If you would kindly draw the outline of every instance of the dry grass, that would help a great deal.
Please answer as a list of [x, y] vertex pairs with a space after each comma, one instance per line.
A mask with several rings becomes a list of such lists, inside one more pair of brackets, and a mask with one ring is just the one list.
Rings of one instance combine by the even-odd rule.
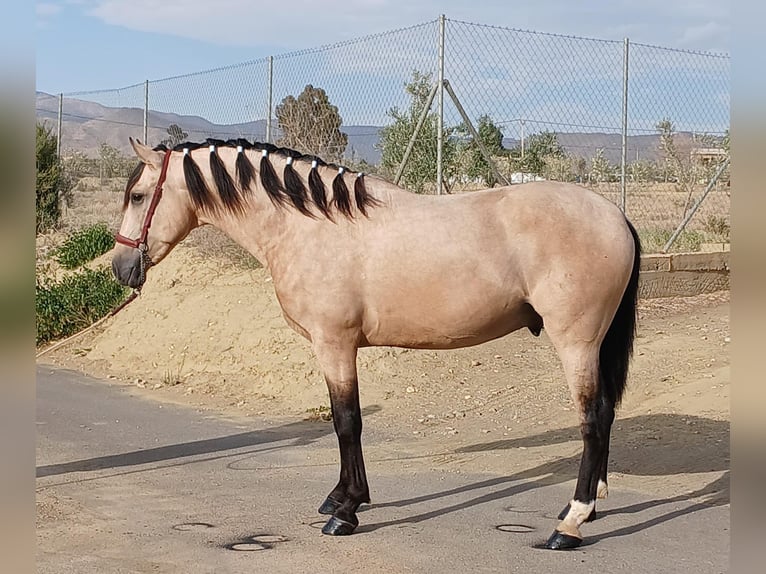
[[101, 222], [106, 223], [111, 230], [116, 231], [119, 227], [122, 217], [121, 213], [125, 180], [116, 178], [108, 181], [105, 187], [100, 186], [100, 179], [96, 177], [87, 177], [80, 180], [73, 190], [69, 204], [63, 207], [62, 220], [62, 231], [72, 231]]
[[[673, 230], [683, 221], [687, 195], [684, 191], [677, 191], [675, 184], [629, 184], [626, 193], [626, 212], [637, 229], [668, 229]], [[728, 223], [730, 210], [730, 188], [722, 185], [712, 190], [689, 223], [686, 229], [716, 235], [722, 230], [728, 231], [725, 225], [719, 225], [717, 229], [710, 229], [709, 221], [716, 219]], [[618, 204], [621, 200], [621, 191], [618, 183], [596, 185], [592, 189]], [[697, 185], [692, 196], [692, 205], [705, 189], [705, 185]]]

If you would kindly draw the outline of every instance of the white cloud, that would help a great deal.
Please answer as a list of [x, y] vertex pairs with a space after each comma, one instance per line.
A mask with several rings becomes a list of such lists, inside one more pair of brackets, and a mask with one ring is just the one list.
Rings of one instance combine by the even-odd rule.
[[60, 5], [51, 3], [35, 3], [35, 12], [38, 18], [44, 18], [53, 16], [61, 12], [62, 8]]
[[109, 24], [142, 31], [169, 34], [218, 44], [247, 46], [272, 45], [294, 48], [308, 47], [348, 39], [375, 32], [383, 31], [395, 25], [401, 16], [388, 13], [391, 2], [384, 0], [324, 0], [320, 4], [313, 0], [292, 0], [289, 4], [252, 2], [248, 0], [220, 0], [213, 2], [206, 0], [166, 0], [160, 3], [153, 0], [98, 0], [88, 13]]
[[[293, 0], [289, 3], [242, 0], [163, 0], [89, 0], [84, 5], [89, 14], [109, 24], [142, 31], [173, 35], [222, 45], [282, 47], [291, 50], [328, 44], [434, 20], [442, 13], [451, 19], [547, 32], [618, 40], [628, 35], [633, 41], [702, 50], [709, 49], [728, 50], [730, 11], [720, 0], [643, 0], [613, 0], [609, 2], [590, 0], [575, 3], [568, 0], [537, 0], [533, 3], [509, 3], [505, 0], [485, 0], [478, 9], [476, 3], [463, 0], [345, 0]], [[66, 0], [70, 4], [82, 3], [86, 0]]]
[[727, 39], [729, 35], [729, 28], [715, 21], [710, 21], [703, 24], [687, 27], [679, 41], [679, 45], [685, 47], [693, 47], [701, 45], [709, 46], [711, 50], [723, 50], [723, 46], [727, 44]]

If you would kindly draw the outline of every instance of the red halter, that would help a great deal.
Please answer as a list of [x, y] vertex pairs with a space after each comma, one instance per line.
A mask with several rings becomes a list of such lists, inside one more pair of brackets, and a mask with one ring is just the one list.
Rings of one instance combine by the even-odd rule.
[[147, 243], [147, 238], [152, 219], [162, 194], [162, 187], [166, 178], [167, 171], [171, 154], [171, 150], [167, 150], [164, 157], [160, 175], [143, 224], [140, 237], [137, 239], [130, 239], [118, 233], [115, 236], [115, 242], [146, 252], [148, 248]]

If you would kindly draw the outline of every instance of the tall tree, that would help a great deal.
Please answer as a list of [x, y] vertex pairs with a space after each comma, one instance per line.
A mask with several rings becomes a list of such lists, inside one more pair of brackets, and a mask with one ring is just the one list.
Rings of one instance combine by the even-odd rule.
[[[466, 175], [472, 178], [480, 178], [489, 188], [497, 183], [495, 175], [476, 142], [472, 139], [465, 150], [467, 156]], [[509, 151], [502, 146], [503, 133], [487, 114], [479, 116], [477, 130], [479, 138], [490, 156], [507, 156]], [[469, 132], [465, 125], [461, 125], [456, 131], [467, 136]]]
[[516, 159], [520, 167], [523, 171], [543, 176], [546, 170], [546, 160], [549, 158], [560, 158], [564, 156], [564, 150], [558, 141], [557, 134], [546, 130], [529, 136], [525, 142], [524, 156], [521, 158], [521, 147], [516, 147], [511, 152], [512, 156]]
[[[432, 74], [425, 74], [415, 71], [410, 83], [406, 84], [404, 89], [410, 98], [409, 108], [402, 110], [395, 106], [386, 113], [393, 121], [381, 130], [380, 148], [382, 153], [381, 166], [384, 174], [391, 178], [398, 170], [417, 123], [426, 105], [432, 86]], [[405, 186], [418, 193], [423, 193], [427, 183], [436, 183], [437, 169], [437, 135], [438, 129], [437, 114], [429, 111], [418, 135], [402, 176], [402, 180]], [[446, 127], [443, 131], [444, 138], [443, 155], [443, 173], [447, 179], [453, 174], [457, 144], [449, 137], [454, 130]]]
[[280, 145], [294, 149], [303, 153], [316, 155], [327, 161], [340, 162], [344, 154], [348, 141], [348, 135], [340, 131], [342, 119], [336, 106], [331, 104], [325, 91], [308, 84], [297, 98], [291, 95], [284, 98], [276, 108], [278, 126], [281, 131]]
[[168, 136], [160, 142], [170, 148], [172, 148], [177, 145], [187, 140], [188, 134], [181, 127], [174, 123], [169, 126], [166, 131], [167, 131]]
[[605, 152], [604, 148], [598, 148], [591, 160], [591, 178], [598, 183], [609, 181], [610, 177], [614, 173], [614, 169], [610, 164], [604, 153]]

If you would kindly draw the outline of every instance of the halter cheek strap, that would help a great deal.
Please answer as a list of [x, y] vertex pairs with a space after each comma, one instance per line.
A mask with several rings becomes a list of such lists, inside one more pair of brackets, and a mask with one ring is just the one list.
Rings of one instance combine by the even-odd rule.
[[141, 250], [142, 252], [146, 252], [148, 248], [147, 242], [148, 232], [156, 209], [162, 195], [162, 188], [166, 178], [169, 161], [171, 154], [171, 150], [167, 150], [164, 157], [160, 174], [157, 184], [144, 220], [144, 221], [139, 239], [130, 239], [118, 233], [115, 236], [115, 241], [123, 245]]

